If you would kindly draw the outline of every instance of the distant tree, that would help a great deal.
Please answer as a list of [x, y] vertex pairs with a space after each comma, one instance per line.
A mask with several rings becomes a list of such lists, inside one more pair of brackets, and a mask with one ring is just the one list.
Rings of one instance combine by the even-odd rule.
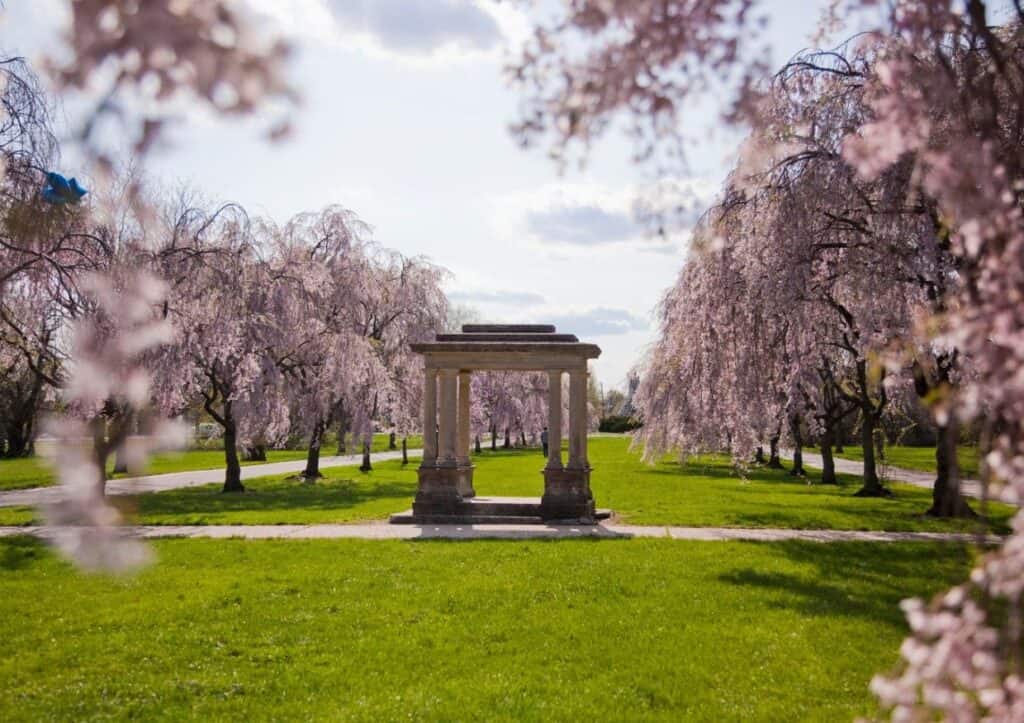
[[371, 382], [365, 383], [358, 395], [359, 407], [365, 411], [365, 422], [359, 431], [362, 442], [363, 460], [361, 468], [371, 469], [369, 452], [373, 429], [373, 419], [386, 418], [402, 435], [419, 428], [421, 416], [422, 358], [410, 350], [409, 343], [431, 339], [443, 328], [448, 314], [448, 302], [441, 285], [448, 272], [422, 258], [406, 257], [396, 252], [379, 249], [370, 258], [364, 283], [371, 292], [358, 302], [352, 321], [353, 328], [372, 345], [379, 361], [380, 374]]

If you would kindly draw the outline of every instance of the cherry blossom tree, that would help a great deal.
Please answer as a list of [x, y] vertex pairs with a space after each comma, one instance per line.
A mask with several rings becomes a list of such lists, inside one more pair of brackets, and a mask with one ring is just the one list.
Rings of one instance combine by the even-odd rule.
[[369, 453], [374, 419], [385, 419], [396, 429], [405, 433], [419, 427], [422, 368], [422, 357], [411, 352], [409, 345], [414, 342], [432, 339], [437, 332], [443, 330], [448, 311], [447, 300], [441, 286], [448, 272], [422, 258], [405, 256], [393, 251], [378, 249], [371, 257], [363, 283], [371, 291], [358, 301], [351, 323], [356, 332], [371, 344], [377, 356], [382, 373], [362, 386], [358, 406], [366, 421], [361, 430], [363, 458], [361, 469], [371, 468]]
[[18, 320], [17, 325], [4, 324], [0, 340], [0, 420], [2, 420], [3, 454], [9, 458], [34, 454], [34, 438], [40, 414], [60, 382], [62, 375], [62, 355], [58, 347], [59, 334], [64, 327], [65, 316], [49, 302], [49, 294], [29, 282], [23, 280], [18, 282], [9, 281], [3, 292], [3, 308], [5, 317]]
[[[481, 433], [490, 433], [491, 450], [497, 450], [499, 437], [503, 439], [502, 448], [512, 448], [515, 435], [520, 445], [526, 445], [527, 436], [534, 439], [547, 424], [548, 379], [546, 374], [538, 372], [495, 371], [475, 373], [472, 378], [471, 395], [474, 404], [471, 425], [478, 438]], [[563, 382], [563, 427], [568, 430], [568, 391], [567, 378]]]
[[240, 426], [245, 410], [255, 414], [260, 391], [267, 391], [267, 377], [275, 372], [267, 347], [271, 334], [265, 314], [267, 304], [274, 291], [268, 267], [257, 254], [247, 219], [237, 208], [221, 208], [211, 217], [188, 208], [179, 214], [170, 242], [156, 256], [164, 277], [171, 280], [171, 290], [165, 302], [166, 316], [176, 331], [175, 343], [161, 348], [153, 362], [157, 384], [155, 394], [161, 409], [172, 415], [182, 413], [196, 397], [202, 399], [203, 408], [223, 429], [226, 466], [224, 492], [243, 492], [238, 453]]
[[[895, 0], [880, 9], [870, 0], [847, 0], [834, 3], [832, 31], [853, 15], [876, 28], [864, 36], [875, 54], [861, 87], [866, 116], [855, 128], [844, 130], [841, 157], [858, 170], [862, 181], [873, 182], [902, 167], [907, 171], [904, 198], [923, 198], [934, 204], [935, 238], [946, 237], [956, 270], [942, 304], [931, 308], [915, 328], [914, 343], [938, 356], [952, 352], [970, 361], [971, 372], [955, 384], [920, 380], [941, 427], [952, 418], [980, 421], [985, 429], [987, 475], [1000, 496], [1015, 502], [1024, 499], [1024, 398], [1020, 350], [1024, 344], [1024, 322], [1019, 301], [1024, 295], [1024, 223], [1020, 207], [1024, 168], [1021, 138], [1022, 6], [1010, 3], [1005, 26], [993, 27], [992, 3], [976, 0]], [[552, 129], [556, 152], [575, 142], [590, 143], [618, 110], [632, 114], [642, 139], [655, 146], [677, 140], [679, 113], [698, 79], [733, 66], [752, 3], [740, 3], [744, 16], [731, 23], [730, 3], [625, 3], [582, 0], [565, 4], [565, 12], [540, 29], [517, 69], [530, 88], [523, 129], [527, 136]], [[930, 607], [913, 601], [905, 605], [913, 633], [902, 648], [906, 668], [894, 678], [876, 678], [873, 688], [898, 719], [1020, 719], [1024, 700], [1018, 669], [1024, 518], [1016, 517], [1013, 536], [975, 570], [969, 582], [938, 598]], [[732, 106], [755, 120], [761, 97], [740, 83]], [[934, 372], [925, 365], [918, 376]]]
[[[956, 267], [936, 229], [934, 205], [908, 197], [906, 168], [898, 168], [871, 183], [861, 181], [840, 154], [842, 141], [866, 116], [860, 97], [867, 57], [834, 52], [799, 55], [779, 73], [759, 105], [758, 123], [709, 232], [718, 244], [731, 247], [725, 261], [736, 268], [737, 282], [702, 285], [706, 292], [717, 296], [707, 311], [719, 315], [719, 303], [728, 300], [731, 315], [750, 306], [745, 324], [759, 336], [739, 351], [713, 346], [718, 336], [704, 342], [712, 345], [709, 359], [734, 353], [747, 354], [765, 338], [772, 340], [760, 353], [760, 364], [727, 365], [718, 383], [739, 390], [735, 375], [757, 374], [742, 387], [747, 403], [741, 397], [728, 407], [735, 413], [751, 415], [759, 388], [772, 387], [776, 403], [761, 401], [773, 461], [781, 432], [786, 428], [796, 451], [794, 467], [799, 471], [803, 429], [800, 418], [829, 422], [833, 429], [822, 432], [832, 440], [835, 425], [849, 412], [833, 402], [838, 398], [857, 409], [864, 450], [865, 483], [861, 495], [888, 494], [876, 474], [875, 439], [892, 390], [902, 385], [902, 364], [881, 364], [883, 353], [910, 338], [916, 316], [936, 313], [947, 301], [943, 290]], [[937, 484], [935, 512], [943, 514], [971, 513], [957, 487]], [[907, 347], [916, 367], [955, 357], [929, 341]], [[718, 319], [719, 328], [738, 328], [739, 319]], [[745, 437], [734, 429], [743, 421], [725, 422], [735, 440]], [[947, 479], [949, 464], [941, 464], [939, 480]], [[830, 466], [826, 479], [835, 479]], [[693, 327], [698, 334], [706, 325]]]
[[[90, 432], [95, 440], [88, 455], [75, 440], [82, 430], [70, 418], [58, 431], [65, 444], [58, 449], [57, 460], [68, 503], [52, 519], [57, 522], [91, 523], [94, 531], [87, 536], [80, 527], [62, 531], [62, 547], [85, 565], [116, 566], [127, 558], [117, 554], [116, 514], [103, 500], [104, 456], [124, 446], [129, 426], [119, 423], [113, 431], [100, 429], [100, 421], [111, 414], [153, 434], [133, 435], [127, 456], [137, 463], [148, 447], [161, 441], [160, 425], [139, 419], [146, 384], [138, 356], [145, 350], [153, 351], [159, 334], [148, 334], [141, 322], [145, 305], [154, 302], [152, 290], [165, 288], [138, 267], [130, 266], [74, 223], [87, 209], [75, 207], [46, 208], [39, 203], [39, 181], [56, 157], [56, 147], [47, 125], [48, 104], [41, 102], [40, 87], [19, 59], [4, 58], [0, 63], [0, 214], [0, 286], [5, 340], [17, 339], [24, 354], [29, 329], [17, 324], [8, 304], [12, 281], [27, 274], [73, 312], [79, 334], [68, 348], [71, 358], [64, 390], [76, 419], [93, 413]], [[171, 104], [187, 94], [220, 113], [248, 114], [273, 98], [292, 98], [280, 70], [287, 48], [257, 30], [253, 17], [239, 4], [217, 0], [182, 3], [171, 0], [144, 3], [77, 0], [71, 3], [72, 27], [60, 61], [51, 64], [59, 93], [95, 90], [98, 81], [111, 83], [82, 121], [76, 140], [102, 176], [113, 177], [113, 153], [102, 145], [104, 122], [115, 117], [122, 122], [120, 137], [127, 137], [140, 157], [155, 145]], [[129, 392], [109, 384], [113, 380], [131, 381]], [[270, 134], [279, 138], [287, 128], [278, 124]], [[128, 190], [142, 211], [136, 186]], [[102, 403], [96, 393], [108, 392]]]
[[344, 414], [359, 407], [357, 392], [383, 373], [379, 368], [380, 361], [370, 341], [353, 328], [352, 320], [372, 289], [365, 283], [369, 261], [366, 226], [349, 209], [330, 207], [318, 213], [299, 214], [280, 229], [264, 221], [277, 273], [285, 281], [271, 314], [282, 340], [275, 365], [280, 369], [290, 401], [293, 431], [308, 437], [309, 443], [306, 467], [302, 476], [309, 482], [319, 477], [319, 454], [325, 432]]

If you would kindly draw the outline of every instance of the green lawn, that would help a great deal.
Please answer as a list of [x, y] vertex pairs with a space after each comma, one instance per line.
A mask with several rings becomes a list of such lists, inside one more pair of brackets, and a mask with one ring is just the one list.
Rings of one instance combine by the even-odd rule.
[[[935, 447], [921, 447], [899, 446], [885, 446], [885, 464], [895, 467], [928, 472], [936, 472]], [[979, 472], [978, 449], [974, 446], [960, 445], [958, 449], [958, 457], [962, 475], [969, 478], [977, 478]], [[862, 447], [849, 446], [844, 448], [844, 452], [836, 456], [846, 459], [861, 461], [863, 457]]]
[[159, 562], [135, 577], [119, 579], [76, 573], [35, 540], [0, 539], [0, 720], [184, 719], [451, 720], [848, 720], [876, 712], [867, 684], [874, 673], [893, 668], [906, 630], [897, 602], [910, 594], [928, 596], [966, 577], [971, 553], [962, 547], [927, 544], [704, 543], [657, 540], [470, 542], [166, 540], [154, 543]]
[[[151, 459], [145, 474], [161, 474], [175, 472], [222, 468], [225, 464], [223, 448], [209, 448], [157, 454]], [[49, 468], [40, 458], [0, 459], [0, 491], [52, 485], [55, 481]], [[267, 450], [267, 462], [279, 462], [306, 458], [306, 450]], [[371, 448], [373, 452], [387, 451], [388, 447], [388, 434], [375, 434]], [[421, 436], [409, 437], [409, 448], [414, 449], [422, 445]], [[323, 449], [323, 455], [334, 455], [335, 449], [332, 445]], [[349, 454], [359, 453], [358, 446], [350, 444]], [[242, 465], [260, 464], [263, 462], [241, 461]], [[109, 460], [108, 473], [112, 472], [114, 460]], [[110, 475], [115, 478], [127, 475]]]
[[[629, 441], [621, 437], [591, 438], [592, 486], [598, 506], [613, 508], [619, 521], [627, 524], [873, 530], [975, 531], [976, 522], [935, 520], [921, 515], [930, 505], [930, 490], [897, 485], [895, 499], [868, 499], [853, 497], [860, 481], [845, 475], [842, 487], [809, 484], [782, 471], [756, 468], [739, 478], [724, 458], [702, 458], [684, 466], [670, 460], [648, 467], [627, 449]], [[410, 508], [416, 487], [416, 462], [403, 468], [398, 460], [374, 464], [374, 472], [362, 473], [353, 467], [325, 470], [327, 477], [310, 486], [284, 476], [246, 480], [246, 494], [223, 495], [215, 485], [116, 499], [131, 519], [148, 524], [257, 524], [347, 522], [385, 519], [389, 514]], [[475, 485], [479, 495], [541, 495], [542, 489], [541, 469], [544, 461], [538, 450], [500, 450], [476, 455]], [[1006, 532], [1013, 508], [993, 504], [988, 511], [995, 531]], [[0, 524], [26, 524], [34, 518], [31, 509], [0, 509]]]

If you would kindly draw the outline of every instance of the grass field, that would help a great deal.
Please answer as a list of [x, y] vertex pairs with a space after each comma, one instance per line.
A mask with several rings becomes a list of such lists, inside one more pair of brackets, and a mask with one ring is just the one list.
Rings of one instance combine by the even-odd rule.
[[[155, 455], [150, 461], [146, 474], [155, 474], [221, 468], [225, 466], [223, 447], [207, 449], [194, 449]], [[0, 459], [0, 491], [54, 485], [54, 477], [49, 467], [38, 456], [29, 458]], [[267, 462], [278, 462], [305, 459], [307, 450], [267, 450]], [[375, 434], [371, 450], [375, 452], [388, 450], [388, 434]], [[418, 448], [423, 444], [420, 436], [409, 438], [409, 448]], [[335, 449], [332, 445], [324, 447], [323, 452], [325, 456], [334, 454]], [[127, 476], [122, 474], [112, 475], [113, 459], [108, 464], [108, 473], [113, 478]], [[359, 453], [359, 447], [349, 444], [349, 454]], [[242, 461], [243, 466], [263, 463], [259, 462]]]
[[[930, 490], [896, 484], [896, 499], [856, 498], [859, 480], [845, 475], [841, 487], [810, 484], [783, 471], [755, 468], [740, 478], [724, 458], [700, 458], [685, 466], [669, 460], [649, 467], [629, 450], [626, 437], [599, 437], [589, 440], [593, 490], [599, 506], [613, 508], [619, 521], [627, 524], [865, 530], [934, 531], [973, 531], [979, 528], [975, 522], [936, 520], [922, 515], [930, 503]], [[308, 486], [284, 475], [248, 480], [246, 494], [222, 495], [217, 484], [125, 498], [114, 498], [130, 518], [146, 524], [259, 524], [348, 522], [386, 519], [389, 514], [410, 508], [416, 487], [416, 462], [403, 468], [398, 460], [375, 463], [373, 472], [363, 473], [354, 467], [325, 470], [326, 478]], [[476, 457], [475, 485], [479, 495], [541, 495], [543, 458], [538, 450], [486, 450]], [[991, 505], [988, 511], [994, 531], [1006, 532], [1013, 509], [1003, 505]], [[0, 509], [0, 524], [25, 524], [36, 518], [28, 509]]]
[[[884, 463], [891, 466], [928, 472], [936, 472], [935, 447], [920, 447], [898, 446], [886, 446], [884, 452], [885, 458]], [[958, 457], [962, 475], [969, 478], [977, 478], [979, 472], [978, 461], [978, 449], [974, 446], [958, 446]], [[846, 459], [861, 461], [864, 453], [860, 447], [852, 446], [846, 446], [843, 453], [836, 456]]]
[[909, 594], [928, 596], [965, 577], [971, 553], [962, 547], [926, 544], [704, 543], [657, 540], [470, 542], [166, 540], [155, 543], [159, 563], [135, 577], [120, 580], [76, 573], [36, 541], [0, 539], [0, 720], [189, 719], [450, 720], [849, 720], [876, 710], [867, 686], [872, 675], [895, 666], [906, 629], [897, 602]]

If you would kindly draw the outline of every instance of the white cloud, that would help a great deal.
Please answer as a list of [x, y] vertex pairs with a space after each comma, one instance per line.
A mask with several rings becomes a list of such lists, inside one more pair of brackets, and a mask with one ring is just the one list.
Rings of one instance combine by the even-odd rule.
[[475, 290], [463, 290], [448, 292], [448, 299], [460, 303], [494, 305], [523, 306], [532, 306], [545, 303], [545, 296], [532, 291], [495, 289], [479, 289]]
[[300, 42], [306, 40], [360, 50], [371, 56], [416, 65], [436, 65], [487, 56], [497, 58], [501, 47], [507, 43], [519, 43], [529, 29], [523, 13], [507, 6], [481, 0], [248, 0], [250, 7], [266, 17], [284, 35]]
[[385, 48], [401, 54], [428, 55], [447, 46], [453, 46], [470, 50], [487, 50], [496, 46], [501, 38], [499, 27], [491, 15], [469, 0], [375, 0], [368, 2], [361, 0], [326, 0], [341, 33], [368, 35]]
[[625, 309], [605, 307], [595, 307], [586, 310], [565, 312], [547, 317], [546, 321], [555, 324], [559, 331], [575, 334], [582, 338], [626, 334], [631, 332], [648, 330], [649, 324], [648, 320]]
[[[700, 179], [671, 179], [645, 186], [629, 185], [616, 189], [592, 183], [557, 183], [496, 198], [492, 201], [495, 230], [528, 247], [543, 247], [552, 258], [564, 259], [604, 250], [614, 254], [627, 250], [672, 255], [680, 250], [680, 241], [686, 241], [694, 223], [710, 202], [713, 185]], [[664, 214], [672, 222], [662, 225], [658, 214]]]
[[641, 234], [642, 230], [631, 214], [604, 208], [592, 203], [583, 202], [550, 207], [542, 210], [531, 210], [527, 212], [525, 222], [530, 233], [542, 241], [587, 246], [629, 241]]

